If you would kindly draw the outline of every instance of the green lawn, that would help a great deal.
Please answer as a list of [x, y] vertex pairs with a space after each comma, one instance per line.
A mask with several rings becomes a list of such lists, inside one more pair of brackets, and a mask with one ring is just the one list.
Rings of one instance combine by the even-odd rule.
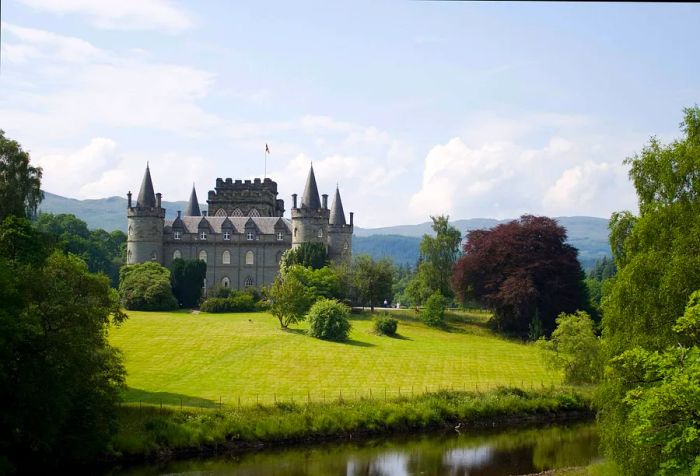
[[277, 320], [267, 313], [230, 314], [129, 312], [129, 319], [120, 327], [111, 329], [110, 342], [123, 351], [128, 375], [126, 401], [178, 405], [207, 406], [231, 404], [269, 403], [275, 401], [316, 401], [365, 397], [380, 398], [445, 389], [485, 390], [500, 385], [531, 387], [560, 385], [561, 375], [544, 368], [534, 347], [496, 337], [483, 326], [489, 315], [476, 313], [454, 315], [448, 331], [432, 329], [412, 319], [412, 311], [405, 311], [400, 321], [397, 339], [373, 334], [371, 319], [360, 315], [354, 318], [350, 343], [336, 343], [321, 341], [304, 335], [305, 324], [283, 332]]

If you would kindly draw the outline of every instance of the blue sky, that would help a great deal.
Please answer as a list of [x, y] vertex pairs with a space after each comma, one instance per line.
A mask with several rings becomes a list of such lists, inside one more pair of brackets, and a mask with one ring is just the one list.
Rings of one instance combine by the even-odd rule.
[[622, 160], [639, 150], [652, 134], [668, 140], [677, 136], [683, 108], [700, 102], [699, 4], [609, 4], [381, 2], [271, 2], [260, 5], [219, 1], [185, 2], [167, 1], [9, 0], [2, 2], [2, 61], [0, 73], [0, 128], [23, 144], [45, 171], [44, 189], [75, 198], [106, 197], [137, 189], [146, 161], [151, 163], [155, 188], [168, 200], [186, 200], [193, 180], [202, 199], [218, 177], [249, 178], [263, 175], [264, 143], [270, 146], [267, 169], [289, 208], [291, 192], [301, 193], [309, 164], [313, 161], [322, 193], [331, 193], [338, 182], [347, 211], [356, 211], [356, 223], [367, 227], [427, 221], [429, 214], [448, 213], [454, 218], [515, 217], [523, 213], [608, 216], [612, 211], [637, 207]]

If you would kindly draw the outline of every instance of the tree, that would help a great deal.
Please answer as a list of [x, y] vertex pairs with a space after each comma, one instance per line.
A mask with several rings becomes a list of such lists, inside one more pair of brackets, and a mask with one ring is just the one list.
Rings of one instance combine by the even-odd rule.
[[475, 230], [468, 233], [463, 255], [456, 264], [452, 283], [456, 294], [462, 302], [475, 299], [493, 310], [496, 327], [502, 331], [526, 337], [532, 320], [537, 312], [546, 333], [550, 333], [554, 328], [556, 318], [561, 312], [570, 313], [580, 309], [587, 310], [589, 305], [581, 267], [577, 258], [577, 250], [566, 243], [566, 231], [551, 218], [525, 215], [518, 219], [489, 230]]
[[437, 290], [426, 300], [425, 305], [420, 314], [421, 318], [429, 325], [435, 327], [440, 327], [444, 325], [445, 317], [446, 300]]
[[313, 301], [313, 296], [310, 295], [301, 281], [293, 274], [288, 274], [284, 275], [280, 274], [275, 279], [270, 288], [268, 296], [270, 304], [269, 309], [272, 315], [278, 319], [282, 329], [287, 329], [290, 324], [295, 324], [304, 320], [307, 312]]
[[[674, 402], [682, 404], [678, 398], [697, 398], [697, 351], [682, 351], [678, 345], [683, 340], [674, 329], [678, 316], [683, 315], [692, 293], [700, 287], [700, 107], [685, 109], [681, 129], [684, 136], [665, 145], [653, 137], [639, 154], [625, 160], [639, 200], [639, 216], [624, 212], [612, 214], [610, 239], [616, 266], [618, 270], [602, 303], [604, 348], [612, 369], [599, 389], [599, 417], [602, 439], [607, 455], [628, 473], [649, 473], [659, 467], [664, 474], [691, 474], [694, 468], [684, 452], [696, 442], [698, 422], [685, 420], [694, 410], [669, 411], [661, 431], [653, 435], [637, 426], [644, 420], [654, 423]], [[683, 428], [692, 428], [683, 444], [675, 438]], [[697, 459], [698, 450], [696, 446], [690, 454]], [[658, 412], [650, 415], [653, 405], [657, 405]], [[653, 447], [654, 441], [663, 442]]]
[[417, 303], [422, 303], [431, 295], [438, 291], [444, 297], [450, 298], [454, 296], [451, 284], [453, 268], [459, 254], [459, 248], [461, 241], [461, 232], [449, 224], [449, 216], [431, 216], [432, 228], [435, 233], [435, 237], [425, 234], [420, 242], [420, 258], [415, 275], [406, 288], [407, 293], [411, 299]]
[[206, 275], [207, 266], [205, 262], [201, 260], [194, 260], [174, 259], [171, 265], [171, 284], [173, 293], [180, 306], [186, 308], [192, 308], [197, 306], [201, 297]]
[[171, 291], [171, 274], [168, 269], [155, 262], [149, 262], [138, 264], [128, 265], [121, 268], [120, 275], [119, 293], [122, 303], [127, 310], [159, 311], [172, 310], [178, 307], [177, 302]]
[[43, 198], [43, 193], [40, 188], [42, 173], [42, 168], [31, 166], [28, 152], [24, 151], [18, 142], [5, 137], [4, 131], [0, 129], [0, 221], [8, 216], [29, 217], [34, 215], [39, 204]]
[[[0, 457], [20, 465], [27, 471], [34, 465], [46, 465], [89, 461], [105, 451], [116, 428], [116, 406], [123, 388], [125, 372], [118, 351], [108, 344], [107, 327], [112, 323], [119, 323], [126, 317], [120, 310], [118, 297], [105, 276], [90, 274], [84, 262], [77, 257], [55, 251], [47, 256], [46, 235], [33, 231], [27, 220], [10, 217], [0, 227], [0, 312], [0, 416]], [[24, 241], [21, 247], [9, 242], [19, 237]]]
[[335, 300], [322, 298], [315, 302], [311, 307], [308, 313], [309, 325], [309, 335], [323, 340], [340, 341], [338, 342], [347, 340], [351, 327], [349, 320], [350, 309], [345, 305]]
[[287, 268], [285, 276], [294, 276], [303, 284], [309, 295], [313, 296], [314, 300], [321, 298], [327, 298], [342, 299], [346, 297], [347, 292], [340, 268], [332, 268], [327, 266], [317, 269], [306, 267], [299, 265], [294, 265]]
[[299, 265], [315, 269], [319, 269], [328, 265], [328, 256], [326, 246], [322, 243], [312, 243], [304, 242], [297, 247], [286, 251], [281, 268], [294, 265]]
[[550, 340], [539, 339], [538, 344], [543, 351], [544, 360], [551, 368], [563, 370], [566, 383], [574, 384], [597, 383], [602, 376], [603, 364], [601, 343], [594, 331], [594, 324], [587, 312], [579, 311], [573, 314], [562, 313], [556, 320], [557, 327], [552, 334]]
[[354, 291], [359, 301], [362, 305], [369, 304], [372, 312], [374, 311], [374, 306], [386, 299], [390, 300], [391, 296], [393, 273], [393, 263], [387, 258], [375, 261], [369, 255], [359, 255], [354, 260], [351, 280]]

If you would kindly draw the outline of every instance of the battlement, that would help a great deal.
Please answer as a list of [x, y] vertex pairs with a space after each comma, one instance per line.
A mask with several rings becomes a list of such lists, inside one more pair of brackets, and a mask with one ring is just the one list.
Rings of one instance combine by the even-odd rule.
[[216, 181], [215, 191], [209, 191], [209, 196], [214, 192], [215, 195], [224, 191], [265, 191], [277, 195], [278, 191], [277, 187], [277, 183], [269, 178], [262, 179], [258, 178], [242, 180], [240, 179], [233, 180], [232, 178], [217, 178]]

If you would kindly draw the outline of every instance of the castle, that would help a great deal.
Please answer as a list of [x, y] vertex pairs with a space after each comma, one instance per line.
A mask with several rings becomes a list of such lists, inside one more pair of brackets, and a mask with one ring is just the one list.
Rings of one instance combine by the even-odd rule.
[[338, 186], [330, 210], [327, 194], [319, 195], [314, 172], [311, 165], [300, 204], [297, 203], [297, 194], [292, 194], [291, 220], [284, 218], [284, 201], [277, 198], [277, 183], [268, 178], [249, 180], [216, 179], [215, 190], [209, 191], [207, 201], [209, 213], [200, 209], [194, 185], [184, 215], [178, 210], [175, 220], [166, 220], [160, 193], [155, 193], [148, 164], [135, 204], [131, 192], [127, 193], [128, 209], [127, 265], [152, 261], [169, 267], [174, 259], [199, 259], [207, 263], [205, 288], [209, 289], [215, 286], [237, 289], [269, 285], [278, 273], [281, 256], [285, 250], [297, 247], [304, 243], [324, 243], [331, 261], [349, 263], [352, 255], [353, 213], [350, 212], [347, 224]]

